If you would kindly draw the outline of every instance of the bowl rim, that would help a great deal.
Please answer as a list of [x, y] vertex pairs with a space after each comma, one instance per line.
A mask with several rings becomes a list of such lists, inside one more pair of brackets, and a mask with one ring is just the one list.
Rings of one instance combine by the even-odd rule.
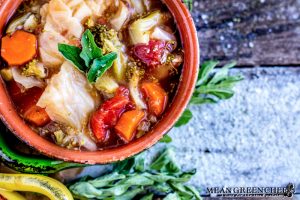
[[[171, 104], [168, 108], [162, 119], [152, 130], [142, 137], [122, 146], [110, 149], [100, 150], [91, 152], [87, 151], [83, 151], [69, 150], [59, 146], [45, 139], [32, 130], [17, 113], [6, 89], [5, 84], [1, 77], [0, 86], [0, 118], [13, 133], [28, 145], [43, 154], [61, 160], [89, 164], [105, 164], [123, 160], [139, 153], [151, 147], [159, 141], [175, 124], [186, 108], [193, 93], [195, 85], [197, 80], [200, 61], [200, 53], [196, 27], [189, 11], [182, 1], [178, 0], [163, 0], [172, 14], [176, 22], [179, 31], [184, 52], [184, 61], [182, 73], [176, 94]], [[9, 19], [14, 13], [13, 9], [19, 6], [22, 0], [5, 0], [0, 9], [1, 18], [0, 21], [0, 32], [3, 29]]]

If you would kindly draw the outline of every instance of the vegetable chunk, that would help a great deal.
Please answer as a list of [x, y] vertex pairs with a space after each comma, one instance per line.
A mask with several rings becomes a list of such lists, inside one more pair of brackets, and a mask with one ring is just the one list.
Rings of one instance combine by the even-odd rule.
[[48, 86], [46, 87], [45, 91], [39, 100], [37, 105], [43, 108], [46, 108], [46, 111], [53, 121], [58, 122], [71, 127], [77, 130], [81, 131], [87, 125], [89, 116], [92, 111], [97, 107], [97, 99], [93, 94], [93, 89], [89, 85], [84, 75], [74, 68], [70, 63], [66, 61], [62, 66], [60, 72], [52, 77], [49, 82]]
[[108, 129], [113, 128], [116, 124], [121, 115], [125, 110], [127, 106], [130, 102], [129, 97], [129, 90], [126, 88], [121, 86], [117, 91], [115, 97], [112, 98], [105, 102], [100, 108], [100, 109], [93, 114], [90, 121], [90, 126], [93, 133], [97, 141], [97, 142], [101, 143], [105, 142], [108, 138]]
[[127, 143], [131, 141], [134, 137], [136, 130], [140, 123], [144, 118], [145, 116], [145, 112], [140, 110], [134, 110], [126, 112], [121, 116], [121, 117], [116, 126], [115, 125], [115, 129], [117, 133], [120, 137], [123, 140]]
[[163, 63], [164, 62], [163, 58], [165, 57], [164, 54], [167, 53], [166, 48], [166, 43], [165, 41], [155, 40], [150, 40], [149, 44], [139, 44], [134, 47], [134, 54], [143, 62], [149, 66], [155, 67], [156, 66]]
[[157, 115], [155, 116], [160, 116], [164, 111], [166, 107], [168, 100], [168, 96], [164, 89], [157, 83], [154, 83], [146, 82], [142, 84], [141, 88], [148, 100], [148, 105], [150, 112], [151, 113]]
[[30, 33], [24, 31], [18, 30], [12, 36], [8, 35], [2, 38], [2, 40], [1, 55], [6, 62], [10, 65], [13, 66], [17, 65], [18, 66], [24, 64], [32, 59], [36, 56], [37, 52], [37, 40], [36, 36]]

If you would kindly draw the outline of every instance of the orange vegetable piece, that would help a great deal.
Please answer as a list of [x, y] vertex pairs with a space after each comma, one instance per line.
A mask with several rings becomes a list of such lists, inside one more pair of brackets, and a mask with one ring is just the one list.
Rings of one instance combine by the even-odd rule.
[[10, 36], [11, 35], [8, 35], [2, 38], [1, 55], [2, 57], [9, 65], [14, 66], [22, 65], [31, 60], [36, 56], [37, 52], [37, 39], [35, 35], [21, 30], [18, 30]]
[[153, 115], [159, 116], [163, 113], [166, 107], [168, 100], [168, 96], [164, 89], [157, 83], [149, 82], [144, 82], [141, 87], [142, 90], [147, 99], [149, 109], [150, 113], [155, 114]]
[[24, 118], [30, 123], [35, 125], [39, 127], [41, 127], [49, 123], [51, 120], [45, 110], [45, 109], [42, 108], [35, 105], [36, 106], [29, 107], [31, 108], [24, 113]]
[[121, 117], [116, 126], [115, 125], [115, 130], [118, 135], [119, 135], [121, 139], [127, 143], [131, 141], [133, 139], [137, 129], [140, 123], [144, 118], [145, 116], [145, 112], [141, 110], [134, 110], [126, 112], [121, 116]]

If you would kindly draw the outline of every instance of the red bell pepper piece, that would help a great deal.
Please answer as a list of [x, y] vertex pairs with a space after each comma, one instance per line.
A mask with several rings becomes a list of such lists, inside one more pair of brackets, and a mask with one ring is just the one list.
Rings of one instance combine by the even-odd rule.
[[128, 89], [124, 87], [120, 87], [117, 91], [115, 97], [112, 98], [103, 103], [99, 110], [94, 113], [91, 118], [90, 122], [90, 126], [93, 133], [97, 141], [101, 143], [105, 142], [108, 138], [109, 129], [114, 127], [122, 114], [126, 109], [127, 106], [130, 105], [129, 93]]

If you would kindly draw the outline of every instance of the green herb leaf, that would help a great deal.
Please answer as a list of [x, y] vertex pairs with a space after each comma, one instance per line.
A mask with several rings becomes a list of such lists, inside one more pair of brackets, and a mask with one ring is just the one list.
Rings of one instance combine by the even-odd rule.
[[90, 181], [89, 183], [95, 187], [97, 188], [104, 187], [108, 185], [112, 184], [112, 182], [124, 179], [125, 177], [126, 179], [126, 176], [122, 174], [116, 173], [118, 172], [114, 172], [110, 174], [108, 174], [103, 176]]
[[194, 187], [193, 186], [185, 185], [185, 188], [194, 194], [195, 199], [198, 200], [202, 200], [201, 196], [199, 192], [199, 190], [198, 190]]
[[[226, 100], [232, 98], [234, 95], [233, 86], [234, 88], [236, 84], [244, 79], [241, 75], [229, 76], [229, 70], [235, 66], [236, 62], [229, 63], [222, 68], [214, 72], [214, 70], [219, 63], [220, 62], [214, 61], [206, 61], [201, 67], [199, 72], [198, 79], [196, 86], [195, 92], [194, 92], [189, 105], [197, 105], [206, 104], [217, 103], [222, 100]], [[192, 119], [192, 115], [191, 111], [187, 109], [182, 116], [175, 126], [175, 127], [179, 127], [188, 123]]]
[[100, 58], [95, 59], [92, 64], [90, 69], [87, 75], [88, 80], [90, 83], [94, 83], [97, 79], [98, 78], [102, 76], [113, 64], [114, 60], [117, 58], [117, 54], [114, 52], [112, 52]]
[[199, 74], [198, 76], [198, 80], [196, 86], [197, 87], [203, 85], [208, 78], [213, 69], [217, 66], [219, 62], [217, 61], [206, 61], [208, 62], [204, 62], [203, 64], [200, 68]]
[[80, 58], [81, 49], [75, 46], [73, 46], [65, 44], [58, 44], [58, 49], [66, 59], [73, 63], [80, 71], [84, 71], [86, 69], [84, 61]]
[[162, 139], [161, 138], [159, 142], [164, 143], [171, 143], [172, 141], [172, 139], [169, 135], [165, 134]]
[[83, 35], [81, 40], [82, 48], [82, 52], [80, 53], [80, 57], [85, 61], [85, 65], [88, 67], [89, 67], [93, 60], [99, 58], [100, 58], [104, 55], [102, 55], [102, 51], [97, 45], [95, 42], [94, 37], [90, 30], [86, 30]]
[[185, 125], [191, 120], [193, 116], [192, 112], [188, 109], [186, 109], [181, 117], [177, 122], [175, 125], [175, 127], [179, 127]]
[[[165, 198], [174, 200], [174, 194], [178, 199], [185, 200], [198, 199], [199, 194], [195, 188], [185, 185], [197, 171], [193, 170], [184, 172], [175, 164], [175, 153], [170, 149], [166, 149], [159, 154], [157, 159], [156, 159], [146, 167], [144, 161], [145, 157], [142, 153], [138, 157], [134, 157], [115, 165], [113, 171], [107, 174], [93, 180], [88, 179], [84, 179], [71, 185], [69, 188], [75, 198], [82, 199], [94, 199], [117, 200], [125, 200], [136, 199], [149, 200], [154, 198], [157, 196], [168, 196]], [[171, 193], [172, 195], [167, 195]]]
[[170, 184], [176, 192], [181, 198], [192, 199], [192, 197], [194, 197], [193, 193], [185, 187], [186, 186], [181, 183], [170, 183]]
[[170, 149], [168, 149], [164, 151], [163, 152], [158, 158], [154, 160], [150, 166], [151, 169], [156, 170], [163, 173], [168, 173], [173, 174], [180, 173], [181, 170], [180, 169], [175, 162], [175, 157], [174, 152]]
[[205, 97], [201, 98], [202, 97], [193, 96], [190, 101], [190, 104], [198, 105], [205, 104], [214, 104], [218, 102], [214, 99], [209, 97]]

